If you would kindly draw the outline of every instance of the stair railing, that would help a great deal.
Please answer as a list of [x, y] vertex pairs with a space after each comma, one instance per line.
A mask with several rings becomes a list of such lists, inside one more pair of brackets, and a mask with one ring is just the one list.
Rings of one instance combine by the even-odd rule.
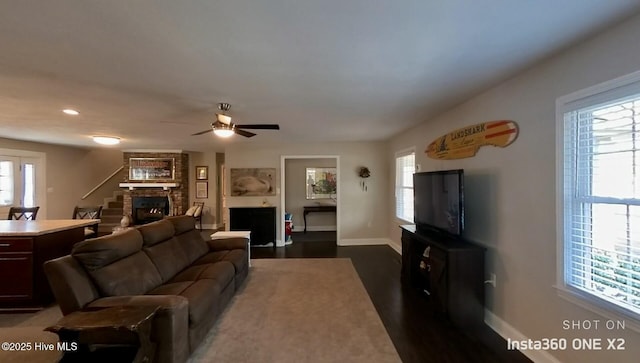
[[124, 166], [121, 166], [111, 174], [105, 179], [87, 193], [80, 199], [84, 200], [85, 199], [98, 189], [115, 176], [119, 173], [124, 169]]

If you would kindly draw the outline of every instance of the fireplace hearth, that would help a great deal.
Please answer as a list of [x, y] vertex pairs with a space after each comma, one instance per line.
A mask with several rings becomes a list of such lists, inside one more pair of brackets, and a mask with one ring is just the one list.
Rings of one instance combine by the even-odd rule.
[[162, 219], [169, 214], [169, 202], [167, 197], [132, 197], [132, 216], [134, 225], [138, 225], [150, 223]]

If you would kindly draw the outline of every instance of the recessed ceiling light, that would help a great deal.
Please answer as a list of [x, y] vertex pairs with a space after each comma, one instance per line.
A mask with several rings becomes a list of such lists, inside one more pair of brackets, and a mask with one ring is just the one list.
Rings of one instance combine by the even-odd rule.
[[75, 110], [71, 109], [63, 109], [62, 112], [68, 115], [79, 115], [79, 112]]
[[120, 143], [120, 138], [116, 137], [104, 136], [93, 136], [93, 141], [99, 144], [106, 145], [115, 145]]

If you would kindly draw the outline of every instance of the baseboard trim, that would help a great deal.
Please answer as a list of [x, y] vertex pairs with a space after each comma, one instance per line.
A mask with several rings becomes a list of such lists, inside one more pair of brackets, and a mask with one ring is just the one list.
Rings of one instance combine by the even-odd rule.
[[402, 247], [399, 245], [393, 242], [393, 240], [389, 239], [388, 242], [389, 247], [390, 247], [400, 255], [402, 255]]
[[363, 238], [361, 239], [342, 239], [338, 241], [337, 246], [354, 246], [375, 245], [389, 245], [389, 240], [385, 238]]
[[[309, 226], [307, 227], [307, 231], [337, 231], [337, 226], [333, 225], [335, 226]], [[291, 230], [294, 232], [304, 232], [304, 226], [293, 226], [295, 227]]]
[[[485, 308], [484, 316], [484, 320], [487, 325], [506, 340], [510, 339], [520, 341], [530, 339], [527, 337], [512, 326]], [[562, 362], [546, 351], [530, 350], [521, 351], [521, 353], [534, 362], [539, 363], [560, 363]]]

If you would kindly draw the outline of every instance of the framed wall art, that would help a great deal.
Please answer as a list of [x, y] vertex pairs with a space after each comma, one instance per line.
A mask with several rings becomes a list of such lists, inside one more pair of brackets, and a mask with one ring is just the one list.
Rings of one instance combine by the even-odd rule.
[[204, 199], [208, 198], [208, 182], [204, 181], [200, 181], [196, 182], [196, 198], [199, 199]]
[[230, 170], [231, 196], [271, 196], [276, 195], [275, 190], [275, 182], [276, 168], [232, 168]]
[[307, 192], [306, 199], [328, 199], [336, 196], [337, 189], [336, 168], [306, 168], [306, 190]]
[[208, 180], [208, 167], [206, 166], [196, 166], [196, 180]]
[[175, 180], [175, 158], [129, 158], [129, 180], [136, 180], [153, 181], [162, 180]]

